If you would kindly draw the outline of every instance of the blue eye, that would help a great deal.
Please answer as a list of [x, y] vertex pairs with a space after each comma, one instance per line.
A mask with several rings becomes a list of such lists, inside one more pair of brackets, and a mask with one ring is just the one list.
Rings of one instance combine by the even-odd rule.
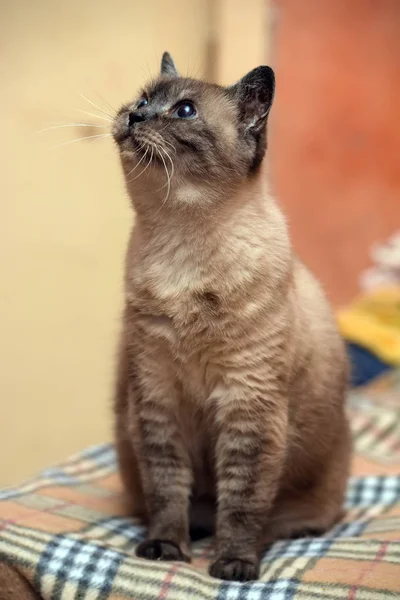
[[178, 118], [185, 119], [192, 118], [196, 116], [197, 112], [195, 107], [193, 103], [184, 101], [180, 104], [174, 113], [174, 116]]
[[144, 97], [138, 102], [137, 107], [137, 109], [139, 109], [147, 105], [148, 103], [148, 99]]

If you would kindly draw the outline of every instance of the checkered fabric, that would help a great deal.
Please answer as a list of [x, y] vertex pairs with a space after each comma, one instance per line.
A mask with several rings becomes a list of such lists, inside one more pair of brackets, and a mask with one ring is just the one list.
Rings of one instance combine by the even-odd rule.
[[207, 568], [212, 555], [212, 539], [206, 539], [193, 545], [193, 564], [151, 562], [136, 558], [134, 548], [144, 538], [145, 528], [130, 516], [122, 495], [120, 481], [115, 469], [115, 452], [109, 444], [89, 449], [60, 466], [44, 471], [40, 477], [16, 488], [0, 492], [0, 559], [24, 576], [44, 600], [125, 600], [300, 600], [325, 598], [335, 600], [377, 600], [400, 597], [400, 370], [369, 389], [351, 395], [349, 405], [356, 447], [352, 478], [349, 483], [346, 501], [346, 518], [323, 537], [278, 542], [268, 549], [263, 556], [260, 581], [246, 584], [220, 581], [207, 576]]

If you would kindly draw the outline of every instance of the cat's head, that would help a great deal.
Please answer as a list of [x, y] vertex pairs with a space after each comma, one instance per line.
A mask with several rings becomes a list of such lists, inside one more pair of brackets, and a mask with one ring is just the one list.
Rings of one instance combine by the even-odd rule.
[[273, 99], [275, 81], [273, 69], [264, 65], [256, 68], [231, 87], [224, 87], [180, 76], [170, 55], [166, 52], [162, 58], [160, 76], [143, 88], [133, 101], [121, 107], [113, 123], [113, 136], [119, 148], [128, 186], [139, 179], [155, 186], [165, 184], [170, 187], [188, 184], [194, 186], [203, 184], [222, 189], [229, 189], [255, 174], [259, 168], [266, 150], [266, 122]]

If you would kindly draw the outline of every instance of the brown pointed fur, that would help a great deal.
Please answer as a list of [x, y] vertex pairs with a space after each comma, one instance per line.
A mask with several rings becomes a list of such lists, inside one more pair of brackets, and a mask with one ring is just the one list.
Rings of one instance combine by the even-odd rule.
[[[262, 544], [281, 538], [324, 532], [340, 518], [349, 465], [350, 442], [343, 406], [348, 374], [345, 353], [328, 303], [317, 281], [292, 251], [285, 220], [274, 199], [269, 195], [262, 170], [253, 162], [256, 154], [264, 155], [265, 122], [258, 133], [250, 138], [242, 126], [240, 98], [220, 87], [182, 78], [170, 71], [148, 86], [149, 116], [129, 130], [126, 116], [137, 108], [136, 101], [122, 108], [114, 123], [114, 135], [119, 147], [128, 190], [137, 214], [127, 254], [125, 286], [126, 294], [115, 405], [117, 453], [125, 486], [149, 524], [148, 539], [138, 547], [138, 556], [171, 560], [189, 560], [189, 513], [205, 527], [214, 524], [212, 509], [216, 507], [216, 556], [209, 573], [219, 578], [245, 580], [257, 578]], [[175, 168], [168, 196], [164, 164], [156, 157], [141, 176], [146, 158], [130, 176], [143, 154], [137, 143], [148, 149], [159, 149], [169, 170], [171, 158]], [[171, 118], [172, 107], [183, 98], [193, 99], [199, 112], [195, 123]]]

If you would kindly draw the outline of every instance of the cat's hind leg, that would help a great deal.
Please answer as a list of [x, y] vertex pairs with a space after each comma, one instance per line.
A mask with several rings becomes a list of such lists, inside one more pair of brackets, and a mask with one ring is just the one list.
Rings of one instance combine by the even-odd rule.
[[292, 539], [302, 537], [312, 537], [322, 535], [336, 524], [344, 515], [343, 503], [348, 476], [350, 454], [348, 442], [344, 434], [342, 444], [335, 450], [335, 454], [320, 475], [314, 484], [301, 489], [288, 489], [284, 492], [279, 493], [269, 514], [264, 531], [264, 540], [266, 544], [282, 539]]
[[316, 537], [322, 535], [337, 523], [342, 516], [343, 512], [340, 505], [335, 506], [328, 503], [317, 504], [312, 498], [310, 502], [310, 497], [306, 494], [303, 498], [299, 498], [288, 500], [272, 511], [266, 527], [264, 531], [264, 541], [267, 545], [279, 540], [295, 539], [305, 537]]

